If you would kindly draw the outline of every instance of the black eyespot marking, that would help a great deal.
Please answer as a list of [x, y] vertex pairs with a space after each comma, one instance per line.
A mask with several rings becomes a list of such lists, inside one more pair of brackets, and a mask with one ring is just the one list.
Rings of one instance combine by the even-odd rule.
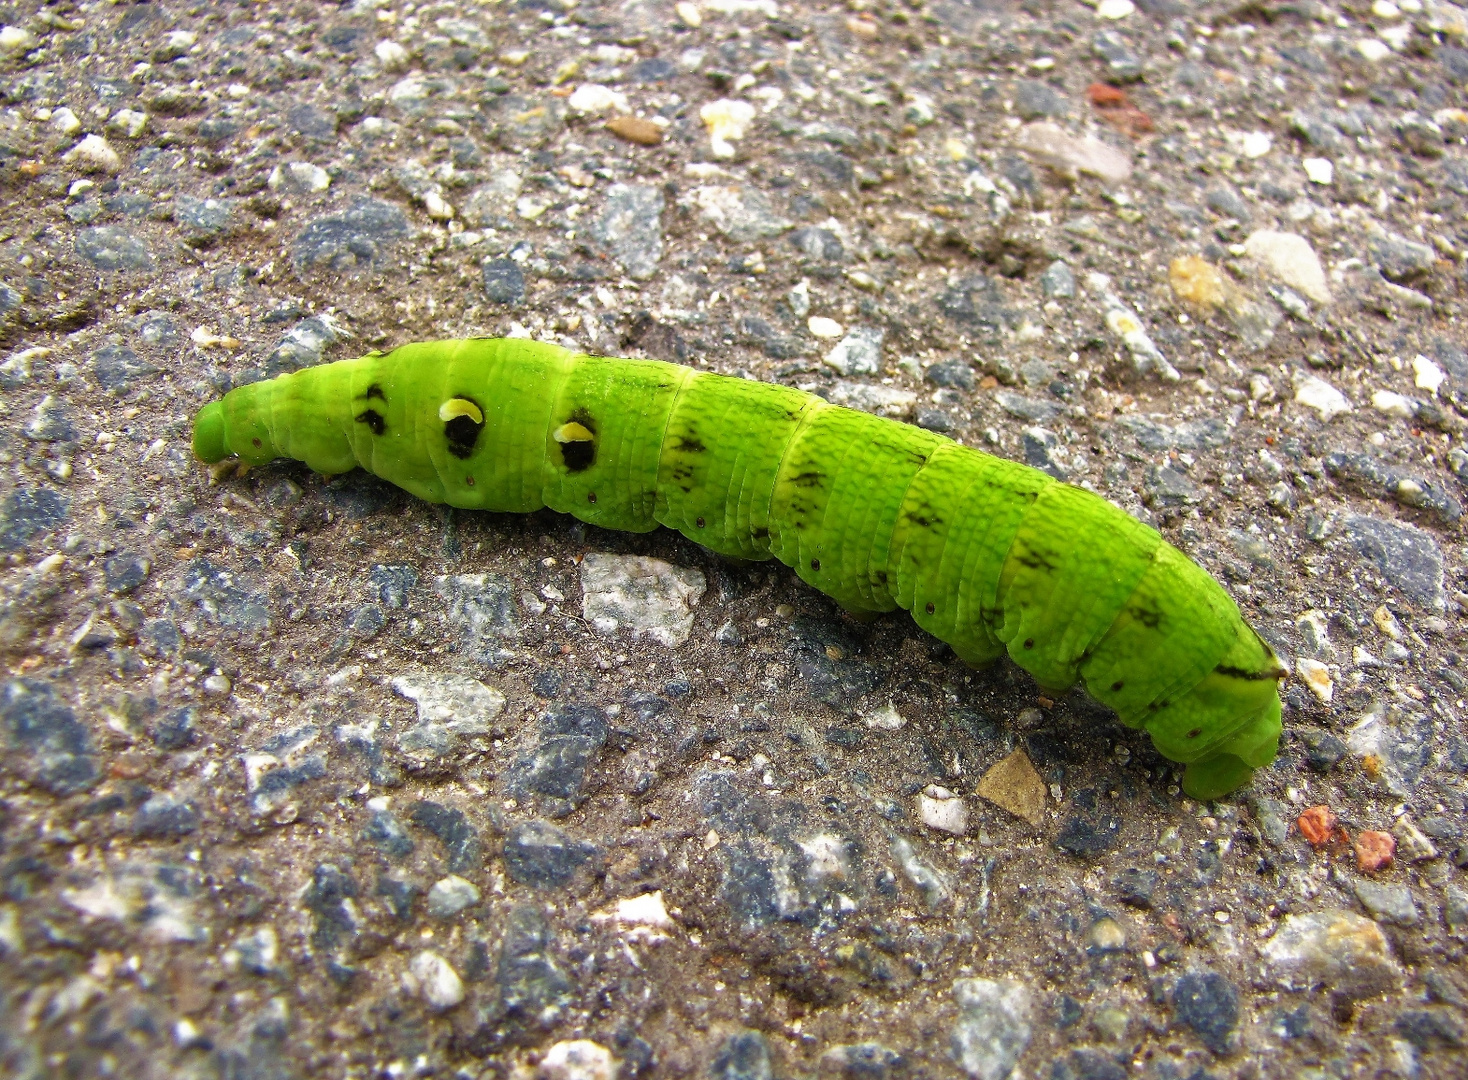
[[472, 454], [480, 432], [483, 427], [482, 423], [476, 424], [470, 416], [457, 416], [445, 423], [445, 435], [450, 453], [461, 459], [468, 459]]
[[935, 613], [935, 604], [932, 602], [928, 602], [925, 606], [926, 613], [931, 614]]
[[470, 476], [466, 476], [465, 480], [466, 486], [471, 486], [471, 487], [475, 485], [475, 479], [472, 475]]
[[373, 409], [367, 409], [355, 417], [356, 422], [363, 423], [367, 425], [374, 435], [381, 436], [385, 430], [385, 419], [380, 413]]
[[594, 463], [595, 455], [595, 443], [591, 441], [559, 443], [564, 465], [568, 471], [575, 473], [586, 470]]
[[1187, 733], [1187, 739], [1197, 739], [1201, 734], [1201, 729], [1195, 728]]
[[595, 492], [588, 492], [587, 498], [589, 503], [594, 504], [598, 501]]
[[698, 438], [688, 435], [678, 437], [678, 440], [673, 449], [680, 452], [695, 453], [700, 453], [706, 451], [706, 447]]
[[811, 571], [819, 571], [821, 567], [821, 562], [817, 559], [812, 559], [810, 562]]
[[1119, 679], [1112, 684], [1110, 689], [1114, 692], [1120, 691], [1123, 687], [1124, 683]]
[[1023, 643], [1023, 647], [1028, 650], [1029, 649], [1033, 649], [1035, 645], [1035, 640], [1032, 638], [1027, 638]]
[[363, 398], [369, 400], [375, 398], [386, 401], [385, 395], [379, 384], [371, 384], [363, 396]]
[[[557, 440], [562, 456], [563, 463], [569, 472], [576, 473], [590, 468], [595, 463], [596, 449], [596, 425], [590, 414], [583, 409], [578, 409], [568, 418], [567, 423], [559, 430], [571, 436], [562, 441], [558, 435]], [[567, 432], [567, 428], [581, 427], [585, 432]], [[583, 436], [588, 433], [593, 437], [588, 439]]]
[[252, 438], [252, 443], [255, 448], [262, 448], [263, 444], [261, 438], [255, 437], [257, 438]]
[[707, 525], [704, 517], [700, 516], [696, 518], [696, 526], [699, 528], [703, 528]]

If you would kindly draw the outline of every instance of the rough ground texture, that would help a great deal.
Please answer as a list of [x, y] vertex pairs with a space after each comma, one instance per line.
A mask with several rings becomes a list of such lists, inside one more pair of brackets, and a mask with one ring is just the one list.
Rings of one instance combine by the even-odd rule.
[[[1446, 2], [914, 1], [823, 6], [766, 1], [265, 3], [5, 4], [0, 35], [0, 650], [0, 1071], [15, 1077], [800, 1077], [1309, 1078], [1461, 1075], [1468, 991], [1463, 630], [1468, 174], [1468, 15]], [[930, 427], [1093, 488], [1149, 521], [1221, 579], [1292, 666], [1281, 758], [1235, 798], [1200, 807], [1179, 796], [1174, 768], [1080, 697], [1050, 701], [1011, 666], [973, 673], [899, 615], [855, 624], [777, 565], [726, 565], [671, 534], [610, 535], [555, 517], [447, 513], [357, 474], [325, 480], [288, 464], [212, 476], [188, 452], [190, 414], [235, 383], [416, 338], [509, 332], [787, 383]]]

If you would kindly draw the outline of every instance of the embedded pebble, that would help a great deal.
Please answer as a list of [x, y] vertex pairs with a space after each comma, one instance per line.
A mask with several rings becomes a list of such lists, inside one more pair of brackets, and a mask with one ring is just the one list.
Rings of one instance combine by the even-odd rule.
[[1278, 981], [1287, 988], [1306, 989], [1321, 985], [1355, 1001], [1399, 986], [1404, 973], [1392, 954], [1389, 943], [1376, 922], [1349, 911], [1335, 909], [1286, 916], [1261, 952]]
[[435, 1011], [443, 1011], [454, 1008], [464, 1000], [465, 992], [462, 979], [449, 962], [435, 952], [424, 950], [413, 955], [409, 965], [409, 971], [417, 983], [419, 992], [429, 1007]]

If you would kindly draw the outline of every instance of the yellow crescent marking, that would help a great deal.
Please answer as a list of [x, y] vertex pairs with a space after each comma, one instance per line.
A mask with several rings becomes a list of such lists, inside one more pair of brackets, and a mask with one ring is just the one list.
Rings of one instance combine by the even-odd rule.
[[444, 402], [439, 409], [439, 417], [441, 421], [446, 422], [462, 416], [467, 416], [477, 425], [483, 423], [483, 415], [481, 410], [471, 401], [461, 398], [455, 398]]
[[594, 436], [592, 432], [580, 423], [572, 421], [564, 424], [553, 432], [553, 439], [561, 444], [579, 442], [594, 441]]

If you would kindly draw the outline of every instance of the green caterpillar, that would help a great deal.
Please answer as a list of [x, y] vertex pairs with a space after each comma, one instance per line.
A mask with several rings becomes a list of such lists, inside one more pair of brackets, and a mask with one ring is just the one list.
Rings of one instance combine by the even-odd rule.
[[1128, 726], [1145, 729], [1163, 756], [1186, 765], [1183, 789], [1197, 799], [1213, 799], [1242, 785], [1275, 755], [1281, 728], [1277, 683], [1285, 669], [1218, 584], [1159, 535], [1100, 498], [1023, 465], [985, 455], [926, 430], [834, 406], [796, 389], [711, 374], [668, 363], [578, 355], [555, 345], [519, 340], [474, 339], [411, 344], [237, 388], [196, 415], [193, 452], [206, 463], [234, 454], [251, 465], [291, 457], [326, 475], [361, 467], [423, 499], [464, 508], [522, 512], [548, 507], [602, 527], [643, 533], [665, 525], [717, 552], [749, 560], [778, 559], [851, 612], [884, 612], [900, 607], [973, 666], [1008, 655], [1043, 687], [1059, 692], [1079, 681]]

